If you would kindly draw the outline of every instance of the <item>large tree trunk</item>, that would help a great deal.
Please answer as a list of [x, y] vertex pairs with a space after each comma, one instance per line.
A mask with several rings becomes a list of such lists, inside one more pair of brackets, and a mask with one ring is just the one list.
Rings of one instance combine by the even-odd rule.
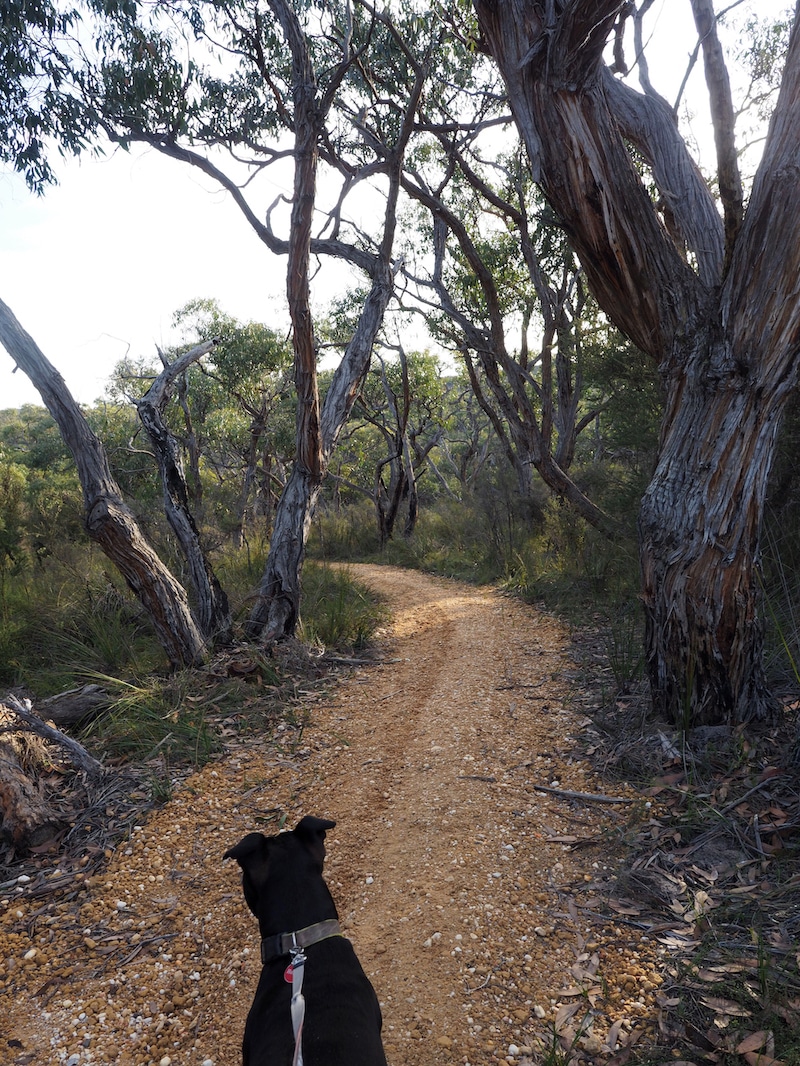
[[292, 635], [299, 617], [300, 579], [308, 532], [324, 472], [314, 326], [310, 302], [309, 264], [318, 162], [318, 143], [326, 116], [318, 100], [316, 80], [307, 42], [295, 12], [285, 0], [269, 0], [292, 57], [292, 90], [294, 109], [294, 181], [287, 272], [287, 295], [292, 327], [296, 397], [296, 449], [294, 466], [277, 508], [267, 563], [256, 602], [247, 623], [247, 632], [254, 637], [266, 631], [267, 640]]
[[[783, 399], [762, 396], [733, 377], [711, 389], [695, 380], [686, 382], [666, 436], [655, 473], [642, 502], [639, 521], [642, 574], [646, 624], [646, 659], [655, 710], [686, 726], [765, 716], [772, 705], [762, 667], [762, 631], [758, 607], [760, 584], [758, 578], [759, 535], [767, 480]], [[699, 336], [700, 352], [707, 355], [713, 344], [705, 331]]]
[[86, 529], [123, 576], [131, 589], [141, 602], [172, 665], [179, 667], [199, 664], [206, 657], [206, 645], [191, 612], [185, 592], [147, 542], [113, 478], [102, 444], [92, 431], [61, 377], [4, 303], [0, 300], [0, 342], [36, 387], [74, 458], [83, 492]]
[[[757, 572], [764, 494], [780, 416], [796, 378], [800, 339], [800, 214], [797, 210], [796, 162], [800, 148], [800, 42], [794, 25], [782, 86], [759, 173], [742, 224], [730, 140], [722, 122], [731, 109], [719, 104], [728, 89], [717, 74], [719, 54], [708, 22], [708, 0], [693, 0], [711, 56], [706, 66], [716, 107], [725, 225], [677, 133], [670, 111], [655, 98], [641, 96], [614, 80], [601, 61], [603, 46], [623, 5], [619, 0], [571, 0], [547, 27], [533, 0], [475, 0], [481, 28], [505, 79], [534, 174], [571, 237], [599, 303], [616, 325], [661, 364], [668, 396], [658, 468], [643, 502], [640, 523], [647, 659], [655, 707], [683, 725], [767, 716], [771, 705], [763, 672]], [[627, 150], [632, 142], [647, 160], [670, 215], [662, 219], [646, 192]], [[692, 252], [694, 268], [682, 252]]]
[[385, 255], [376, 269], [371, 290], [364, 304], [355, 333], [334, 375], [323, 404], [320, 419], [322, 447], [318, 474], [312, 474], [305, 463], [297, 460], [277, 507], [269, 555], [257, 598], [247, 624], [248, 636], [255, 637], [262, 634], [267, 641], [293, 635], [299, 615], [300, 579], [307, 539], [322, 481], [340, 433], [355, 402], [360, 384], [368, 370], [373, 346], [394, 286], [394, 273]]

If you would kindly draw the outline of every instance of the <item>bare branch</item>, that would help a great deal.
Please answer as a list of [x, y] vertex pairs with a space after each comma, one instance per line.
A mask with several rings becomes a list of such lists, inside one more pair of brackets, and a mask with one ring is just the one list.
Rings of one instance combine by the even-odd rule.
[[717, 156], [719, 192], [723, 207], [725, 236], [725, 268], [729, 265], [733, 251], [733, 247], [742, 225], [744, 210], [744, 199], [735, 141], [735, 118], [728, 72], [718, 35], [712, 0], [691, 0], [693, 12], [703, 51], [705, 73], [708, 89]]
[[33, 733], [44, 739], [65, 749], [74, 763], [93, 780], [103, 776], [105, 772], [101, 763], [92, 756], [80, 743], [44, 721], [35, 713], [29, 700], [21, 701], [9, 693], [4, 704], [0, 703], [0, 707], [10, 711], [23, 723], [19, 728]]

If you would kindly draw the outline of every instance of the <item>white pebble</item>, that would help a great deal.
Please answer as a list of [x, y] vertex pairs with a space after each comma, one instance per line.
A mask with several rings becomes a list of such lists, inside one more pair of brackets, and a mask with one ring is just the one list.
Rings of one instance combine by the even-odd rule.
[[510, 1056], [516, 1056], [521, 1052], [518, 1046], [513, 1043], [509, 1045], [508, 1052]]

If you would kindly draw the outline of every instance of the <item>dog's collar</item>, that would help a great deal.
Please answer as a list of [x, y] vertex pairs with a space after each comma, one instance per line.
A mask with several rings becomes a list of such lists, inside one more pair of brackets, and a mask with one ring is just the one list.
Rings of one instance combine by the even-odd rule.
[[334, 919], [328, 919], [295, 932], [272, 935], [261, 939], [261, 960], [263, 965], [276, 958], [287, 955], [293, 952], [310, 946], [329, 937], [342, 935], [338, 920]]

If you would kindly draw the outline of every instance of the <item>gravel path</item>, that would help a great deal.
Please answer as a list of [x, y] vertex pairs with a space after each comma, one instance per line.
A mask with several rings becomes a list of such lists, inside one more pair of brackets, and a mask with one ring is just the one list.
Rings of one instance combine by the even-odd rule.
[[[102, 875], [83, 879], [69, 899], [8, 900], [0, 924], [5, 960], [0, 959], [0, 1008], [5, 1016], [0, 1061], [11, 1063], [118, 1063], [122, 1066], [236, 1066], [244, 1020], [258, 976], [258, 932], [241, 896], [238, 867], [220, 860], [224, 850], [253, 828], [275, 832], [279, 814], [292, 826], [305, 813], [337, 819], [328, 841], [326, 874], [345, 926], [383, 1004], [385, 1045], [391, 1066], [541, 1062], [541, 1044], [556, 1027], [582, 1061], [606, 1061], [608, 1029], [612, 1044], [653, 1024], [658, 977], [655, 945], [608, 916], [607, 897], [620, 831], [640, 808], [620, 789], [620, 804], [575, 800], [562, 792], [608, 792], [571, 753], [584, 721], [569, 705], [568, 636], [556, 620], [495, 593], [388, 567], [353, 566], [351, 572], [386, 596], [392, 611], [380, 664], [357, 669], [325, 702], [316, 702], [302, 732], [287, 727], [278, 746], [264, 741], [241, 743], [228, 757], [196, 774], [114, 855]], [[587, 1012], [597, 1015], [578, 1032]]]

